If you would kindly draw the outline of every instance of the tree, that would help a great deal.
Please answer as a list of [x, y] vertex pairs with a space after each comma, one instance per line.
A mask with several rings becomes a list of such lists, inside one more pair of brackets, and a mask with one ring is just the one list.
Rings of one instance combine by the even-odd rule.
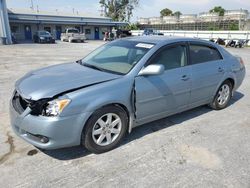
[[139, 30], [139, 26], [138, 23], [132, 23], [134, 24], [130, 24], [125, 27], [125, 29], [132, 30]]
[[100, 0], [99, 2], [104, 9], [104, 12], [105, 16], [110, 17], [115, 21], [127, 21], [129, 22], [132, 15], [133, 15], [133, 11], [139, 4], [139, 0]]
[[174, 12], [172, 15], [178, 17], [179, 19], [180, 15], [181, 15], [183, 14], [179, 11]]
[[224, 16], [225, 10], [225, 9], [220, 6], [216, 6], [208, 12], [213, 13], [214, 12], [219, 13], [219, 16]]
[[239, 30], [239, 26], [238, 25], [234, 23], [230, 23], [229, 26], [229, 30]]
[[167, 8], [163, 9], [160, 11], [160, 13], [161, 17], [165, 16], [169, 16], [172, 15], [172, 10], [171, 10]]

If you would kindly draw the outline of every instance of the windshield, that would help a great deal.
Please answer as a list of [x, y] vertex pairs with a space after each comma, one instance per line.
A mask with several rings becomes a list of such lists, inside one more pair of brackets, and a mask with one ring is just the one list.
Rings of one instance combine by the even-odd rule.
[[76, 29], [68, 29], [68, 33], [78, 33], [80, 32]]
[[46, 31], [41, 31], [40, 30], [39, 35], [47, 36], [50, 36], [50, 33]]
[[138, 62], [154, 45], [152, 44], [133, 41], [123, 40], [119, 40], [102, 46], [91, 53], [83, 59], [82, 60], [83, 65], [87, 66], [101, 70], [121, 74], [127, 74]]

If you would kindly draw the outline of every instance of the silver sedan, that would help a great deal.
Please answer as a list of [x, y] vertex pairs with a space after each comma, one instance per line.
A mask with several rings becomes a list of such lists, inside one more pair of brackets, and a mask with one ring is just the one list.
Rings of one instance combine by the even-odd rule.
[[226, 107], [235, 91], [241, 84], [245, 75], [245, 67], [241, 58], [232, 55], [220, 46], [203, 40], [186, 38], [155, 36], [146, 36], [128, 38], [114, 41], [100, 47], [82, 59], [76, 62], [57, 65], [30, 72], [16, 82], [15, 88], [10, 103], [10, 112], [11, 124], [15, 133], [28, 142], [40, 148], [47, 149], [53, 149], [78, 145], [82, 144], [92, 152], [99, 153], [108, 151], [116, 147], [124, 137], [126, 133], [130, 133], [132, 128], [164, 117], [206, 104], [216, 110], [220, 110]]

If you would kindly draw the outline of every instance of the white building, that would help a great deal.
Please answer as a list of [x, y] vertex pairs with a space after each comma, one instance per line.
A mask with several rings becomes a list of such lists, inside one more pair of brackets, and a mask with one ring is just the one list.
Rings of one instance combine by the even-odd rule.
[[146, 25], [149, 24], [149, 18], [139, 18], [138, 22], [142, 25]]
[[150, 17], [149, 19], [149, 23], [153, 25], [160, 24], [162, 24], [162, 18], [160, 17]]
[[247, 10], [239, 9], [241, 10], [229, 10], [225, 11], [223, 19], [226, 20], [247, 20], [249, 13]]
[[178, 22], [179, 20], [177, 16], [165, 16], [161, 19], [163, 19], [163, 23], [168, 24], [173, 24]]
[[214, 22], [219, 21], [220, 17], [219, 18], [219, 13], [213, 12], [209, 13], [211, 12], [204, 12], [199, 14], [199, 19], [200, 21], [209, 22]]
[[241, 9], [237, 10], [226, 10], [224, 16], [219, 16], [219, 13], [211, 12], [205, 12], [201, 13], [197, 16], [196, 14], [188, 14], [180, 15], [180, 17], [179, 18], [174, 16], [164, 16], [163, 18], [159, 17], [143, 18], [139, 18], [138, 23], [142, 29], [148, 27], [160, 30], [209, 30], [212, 28], [210, 27], [218, 28], [224, 30], [230, 30], [234, 25], [234, 28], [239, 28], [239, 30], [247, 30], [249, 27], [249, 12], [246, 10]]
[[182, 14], [184, 15], [180, 15], [180, 22], [185, 23], [195, 23], [197, 20], [197, 15], [195, 14]]

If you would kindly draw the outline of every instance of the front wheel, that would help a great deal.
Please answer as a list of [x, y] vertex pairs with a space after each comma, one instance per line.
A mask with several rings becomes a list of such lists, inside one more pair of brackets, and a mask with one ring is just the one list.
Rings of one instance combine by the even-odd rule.
[[232, 94], [232, 83], [229, 81], [225, 81], [219, 88], [213, 101], [210, 105], [213, 109], [218, 110], [224, 109], [228, 104], [231, 98]]
[[121, 142], [125, 135], [127, 130], [128, 124], [128, 118], [126, 113], [121, 107], [117, 106], [106, 106], [96, 111], [90, 118], [85, 126], [82, 138], [82, 142], [85, 147], [89, 150], [94, 153], [101, 153], [106, 152], [113, 149]]

